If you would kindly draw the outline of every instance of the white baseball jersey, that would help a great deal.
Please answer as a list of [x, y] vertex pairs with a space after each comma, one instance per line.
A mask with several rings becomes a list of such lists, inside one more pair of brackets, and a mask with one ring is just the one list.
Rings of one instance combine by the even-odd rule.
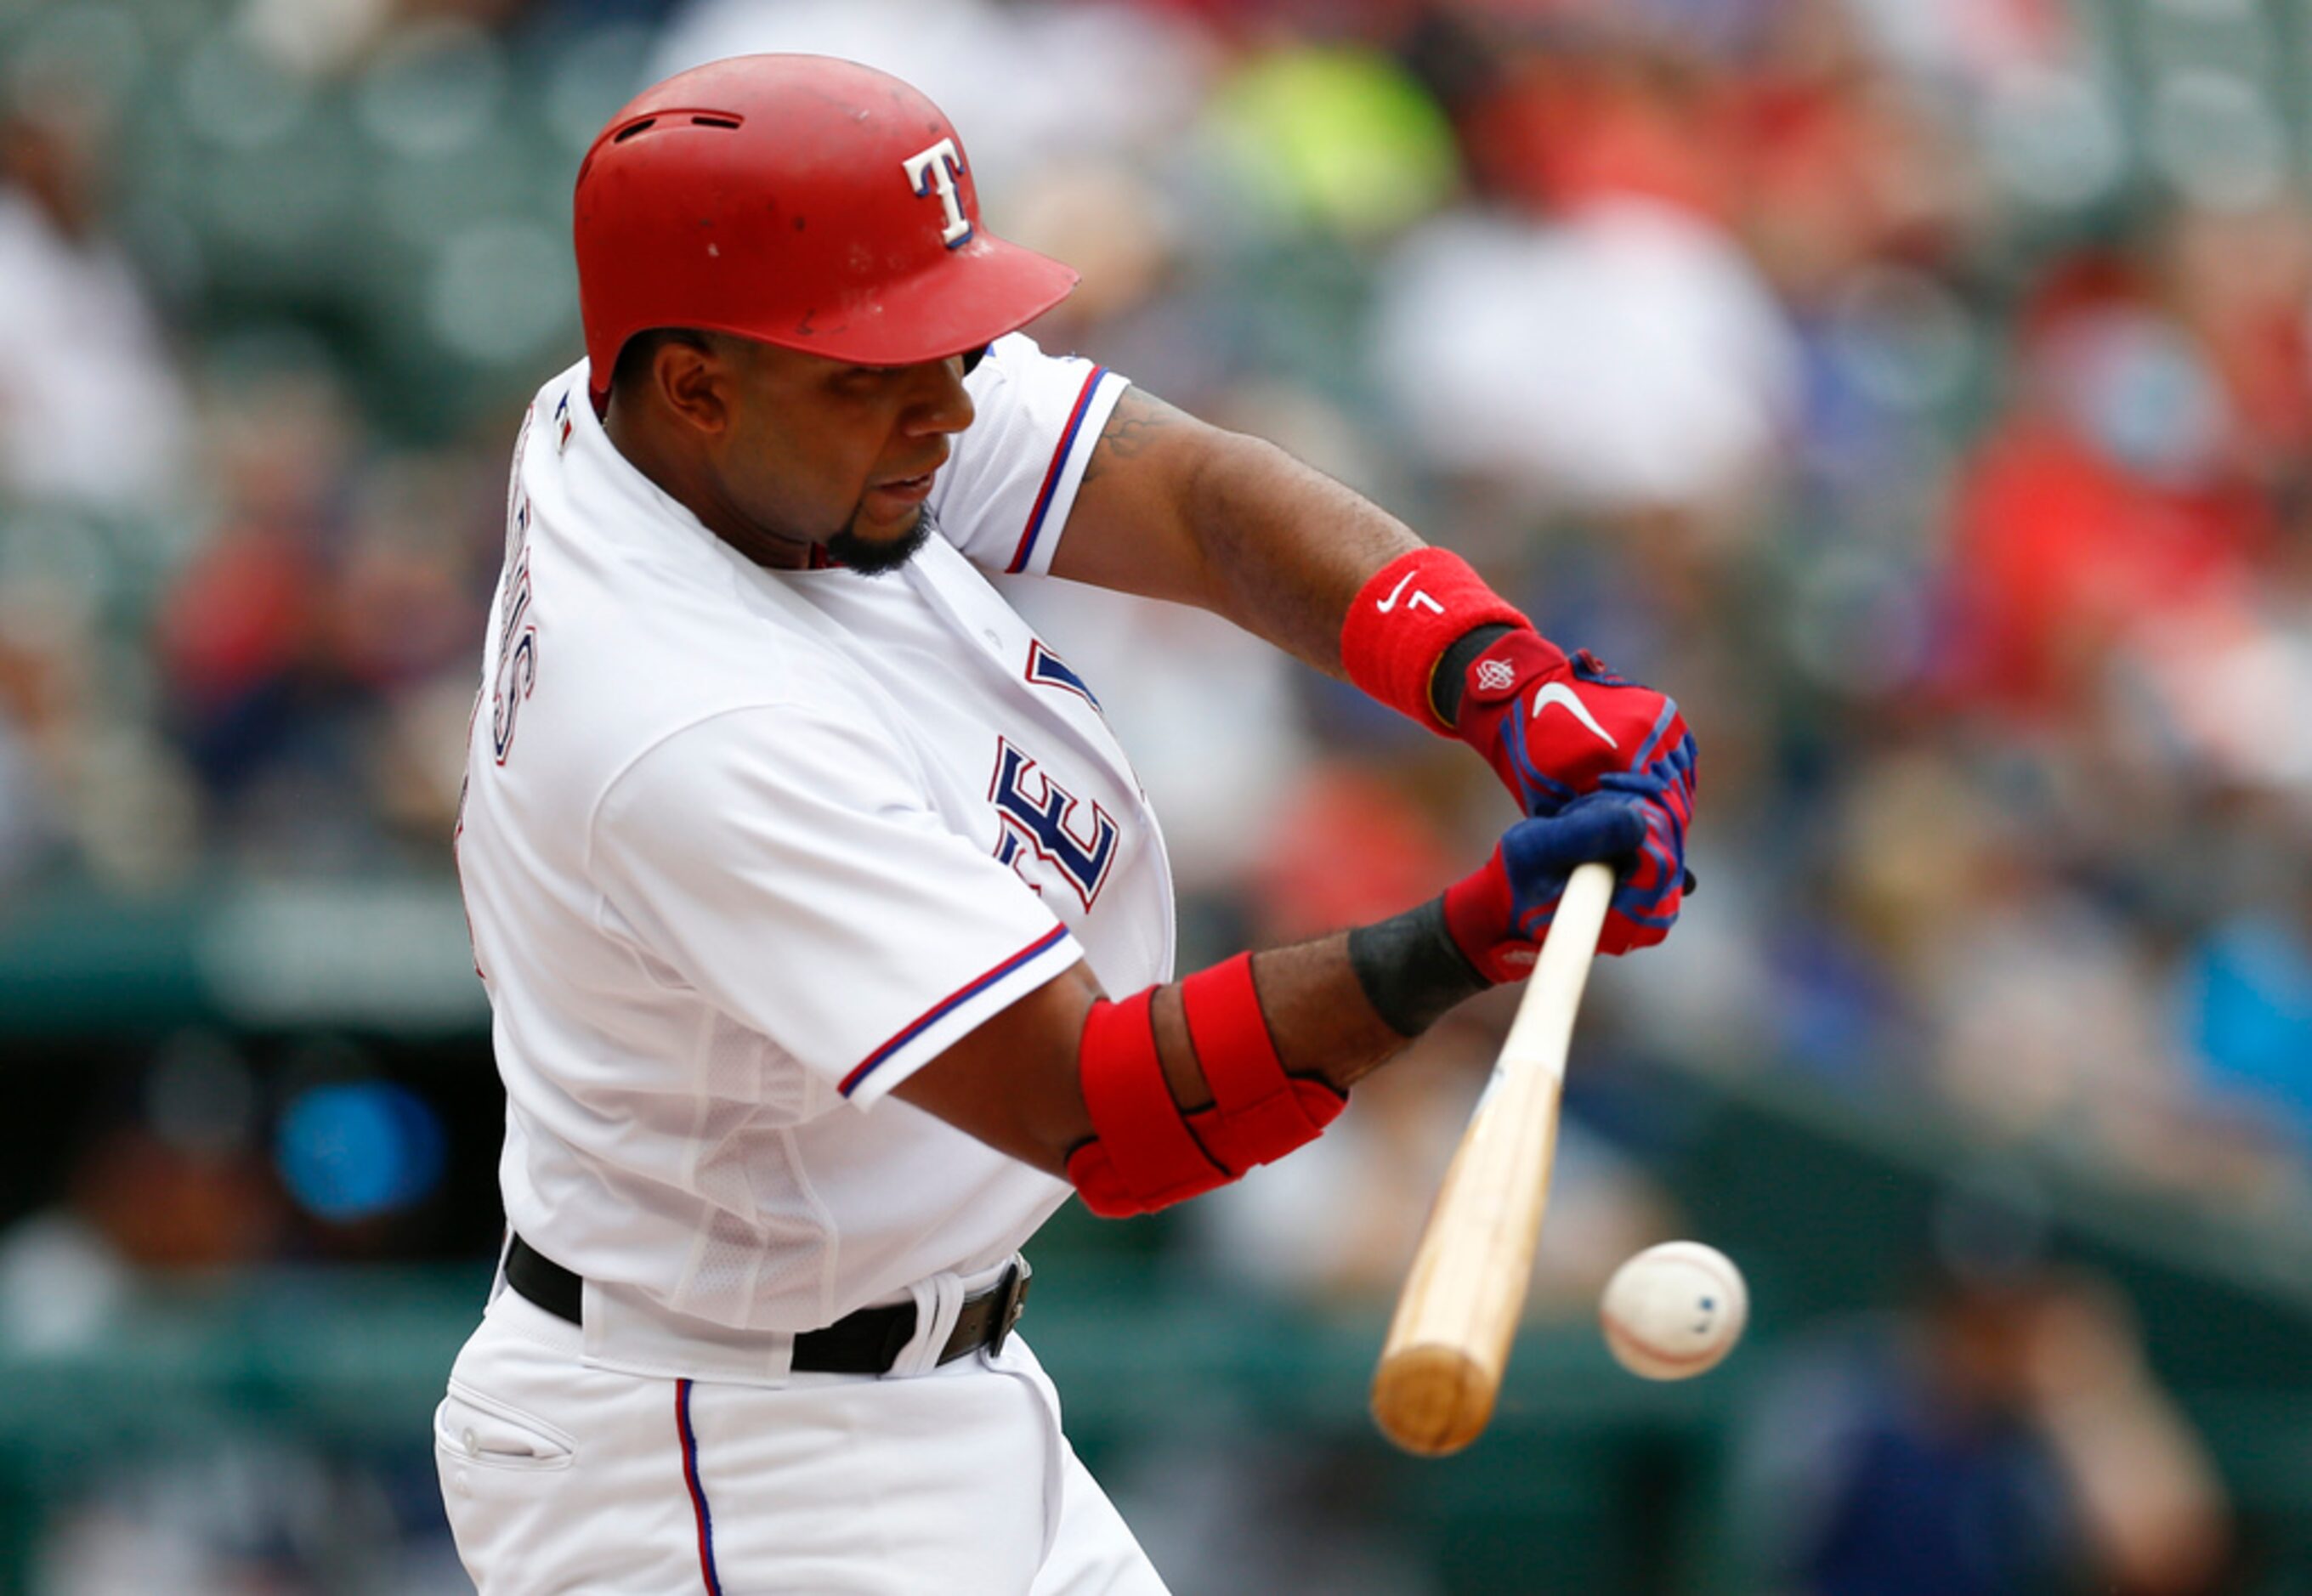
[[510, 1223], [539, 1250], [586, 1278], [589, 1356], [619, 1366], [666, 1368], [646, 1325], [670, 1316], [706, 1330], [793, 1331], [820, 1326], [939, 1271], [980, 1271], [1020, 1246], [1071, 1190], [886, 1094], [941, 1050], [1081, 957], [1113, 996], [1169, 977], [1172, 917], [1168, 862], [1141, 789], [1089, 686], [993, 591], [980, 571], [1046, 571], [1121, 378], [1011, 336], [968, 379], [977, 420], [955, 440], [930, 501], [942, 533], [897, 573], [763, 570], [722, 542], [616, 451], [589, 406], [583, 362], [539, 390], [514, 454], [506, 568], [494, 608], [470, 749], [458, 859], [509, 1104], [501, 1178]]

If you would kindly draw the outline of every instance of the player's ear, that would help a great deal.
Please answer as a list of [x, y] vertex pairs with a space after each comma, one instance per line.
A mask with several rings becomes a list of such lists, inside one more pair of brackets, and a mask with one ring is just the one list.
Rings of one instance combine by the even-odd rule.
[[679, 421], [702, 434], [719, 435], [730, 429], [739, 378], [729, 352], [718, 341], [668, 339], [654, 351], [651, 367], [651, 384], [660, 399]]

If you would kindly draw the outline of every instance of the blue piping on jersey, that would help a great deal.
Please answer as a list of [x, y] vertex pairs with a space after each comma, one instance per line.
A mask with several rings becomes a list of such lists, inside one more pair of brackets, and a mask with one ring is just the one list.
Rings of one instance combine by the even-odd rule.
[[1008, 573], [1018, 573], [1026, 570], [1090, 401], [1106, 370], [1096, 364], [1083, 385], [1047, 474], [1012, 560], [1006, 568]]
[[862, 1080], [904, 1046], [950, 1011], [1055, 946], [1068, 935], [1065, 925], [1055, 925], [1050, 931], [931, 1007], [876, 1050], [844, 1077], [837, 1089], [847, 1098]]

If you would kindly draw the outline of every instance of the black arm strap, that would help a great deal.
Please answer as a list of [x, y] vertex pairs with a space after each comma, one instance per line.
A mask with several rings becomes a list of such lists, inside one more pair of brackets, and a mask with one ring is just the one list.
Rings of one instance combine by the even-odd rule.
[[1379, 1016], [1397, 1033], [1408, 1038], [1418, 1036], [1452, 1007], [1493, 984], [1472, 966], [1449, 933], [1441, 896], [1396, 917], [1351, 930], [1347, 940], [1350, 961], [1362, 990]]

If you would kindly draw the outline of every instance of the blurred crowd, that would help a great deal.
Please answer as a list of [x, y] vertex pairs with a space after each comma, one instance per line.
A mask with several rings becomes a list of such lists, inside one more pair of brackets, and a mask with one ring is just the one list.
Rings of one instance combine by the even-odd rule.
[[[1082, 269], [1083, 288], [1033, 330], [1213, 421], [1270, 436], [1475, 560], [1549, 632], [1678, 696], [1702, 746], [1696, 895], [1668, 946], [1598, 978], [1602, 1023], [1624, 1049], [1710, 1068], [1798, 1071], [1826, 1091], [1936, 1098], [1993, 1138], [2238, 1213], [2301, 1217], [2312, 1182], [2312, 214], [2302, 198], [2304, 82], [2274, 6], [1998, 0], [74, 0], [0, 9], [0, 898], [67, 886], [125, 903], [206, 880], [445, 875], [482, 617], [502, 547], [504, 456], [529, 393], [579, 351], [566, 233], [568, 181], [592, 131], [642, 83], [727, 53], [798, 48], [860, 57], [917, 82], [961, 128], [992, 224]], [[1014, 597], [1099, 689], [1165, 820], [1183, 894], [1183, 964], [1406, 907], [1474, 861], [1506, 817], [1477, 763], [1201, 615], [1028, 582]], [[1295, 1205], [1371, 1207], [1330, 1253], [1277, 1243], [1317, 1292], [1385, 1291], [1499, 1016], [1484, 1013], [1428, 1042], [1439, 1066], [1379, 1086], [1392, 1111], [1204, 1222], [1222, 1237], [1283, 1236]], [[1589, 1282], [1668, 1223], [1641, 1179], [1573, 1128], [1577, 1192], [1558, 1266]], [[2093, 1317], [2093, 1297], [2056, 1294], [2030, 1312]]]

